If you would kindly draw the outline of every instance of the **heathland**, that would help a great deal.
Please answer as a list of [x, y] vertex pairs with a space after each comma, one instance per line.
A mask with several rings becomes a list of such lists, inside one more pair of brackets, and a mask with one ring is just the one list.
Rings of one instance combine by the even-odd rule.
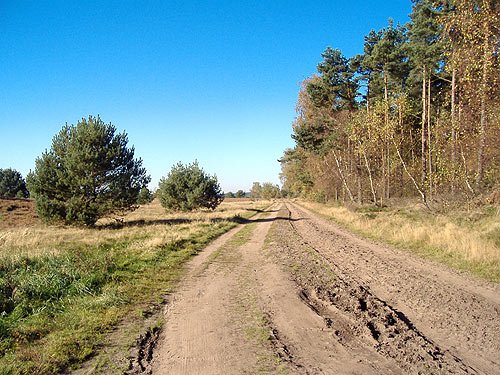
[[[0, 215], [0, 309], [4, 312], [0, 318], [0, 373], [58, 373], [79, 366], [103, 347], [114, 348], [113, 359], [122, 358], [112, 365], [127, 368], [128, 350], [135, 345], [135, 340], [144, 330], [145, 318], [158, 311], [183, 271], [183, 263], [202, 249], [212, 240], [265, 207], [269, 203], [240, 200], [226, 202], [213, 211], [203, 210], [190, 213], [166, 213], [157, 200], [123, 217], [102, 219], [92, 228], [65, 226], [48, 226], [39, 222], [33, 210], [33, 203], [28, 200], [3, 200]], [[122, 326], [118, 344], [109, 342], [110, 332], [116, 331], [118, 326]], [[109, 360], [103, 357], [102, 366]], [[154, 325], [159, 322], [147, 322]]]

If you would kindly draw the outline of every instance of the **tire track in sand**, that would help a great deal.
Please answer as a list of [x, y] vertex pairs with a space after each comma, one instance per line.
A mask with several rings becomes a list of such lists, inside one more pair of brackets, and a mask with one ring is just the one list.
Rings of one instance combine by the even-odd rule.
[[241, 228], [230, 233], [206, 249], [189, 264], [188, 276], [166, 312], [165, 323], [152, 364], [153, 374], [287, 374], [320, 374], [343, 373], [361, 374], [400, 373], [400, 369], [391, 361], [377, 353], [373, 348], [365, 345], [345, 345], [337, 339], [325, 320], [311, 305], [285, 269], [273, 261], [266, 238], [273, 222], [290, 219], [278, 216], [278, 205], [275, 209], [261, 215]]

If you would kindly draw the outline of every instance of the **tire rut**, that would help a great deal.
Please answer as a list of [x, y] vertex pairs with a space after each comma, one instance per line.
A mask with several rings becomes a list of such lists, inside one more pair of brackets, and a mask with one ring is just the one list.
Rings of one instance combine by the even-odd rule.
[[[448, 350], [442, 348], [431, 339], [425, 336], [404, 313], [371, 292], [368, 286], [350, 276], [325, 256], [321, 250], [313, 246], [297, 229], [289, 207], [285, 206], [284, 216], [288, 216], [289, 230], [295, 235], [295, 241], [290, 239], [294, 236], [282, 236], [285, 242], [287, 237], [289, 243], [284, 246], [294, 253], [292, 257], [297, 258], [297, 241], [302, 248], [307, 247], [315, 254], [316, 260], [312, 261], [330, 269], [334, 276], [325, 282], [314, 269], [307, 277], [299, 276], [294, 279], [302, 288], [299, 295], [303, 302], [316, 314], [322, 318], [338, 342], [348, 347], [356, 347], [361, 342], [372, 347], [381, 355], [396, 362], [401, 369], [408, 373], [442, 373], [477, 374], [479, 371]], [[306, 263], [301, 265], [307, 267]]]
[[292, 222], [302, 238], [306, 238], [309, 245], [319, 251], [329, 263], [334, 264], [340, 275], [345, 275], [357, 281], [377, 297], [405, 315], [408, 320], [418, 327], [421, 333], [481, 373], [500, 373], [500, 297], [500, 285], [486, 282], [467, 275], [459, 274], [443, 265], [426, 260], [409, 253], [361, 239], [342, 229], [330, 221], [322, 219], [301, 207], [290, 204], [295, 219]]

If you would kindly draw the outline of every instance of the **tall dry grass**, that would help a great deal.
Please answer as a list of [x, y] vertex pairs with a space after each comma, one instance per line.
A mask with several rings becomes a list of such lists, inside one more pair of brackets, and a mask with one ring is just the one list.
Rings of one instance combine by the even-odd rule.
[[301, 201], [301, 205], [324, 216], [328, 217], [342, 225], [363, 235], [408, 249], [460, 269], [467, 270], [493, 281], [500, 282], [500, 208], [490, 206], [471, 212], [457, 210], [446, 214], [439, 214], [433, 213], [413, 207], [379, 210], [369, 208], [354, 210], [341, 206], [334, 206], [317, 203]]
[[11, 228], [0, 230], [0, 259], [4, 257], [37, 257], [47, 255], [56, 255], [69, 245], [79, 244], [88, 245], [96, 245], [118, 240], [131, 241], [136, 248], [150, 249], [168, 243], [187, 238], [204, 226], [217, 221], [229, 221], [238, 216], [244, 216], [271, 203], [267, 201], [255, 201], [247, 200], [224, 202], [215, 210], [203, 210], [185, 213], [167, 212], [166, 212], [157, 199], [150, 204], [141, 206], [136, 210], [116, 220], [116, 218], [104, 218], [98, 221], [94, 228], [81, 228], [69, 226], [54, 226], [42, 225], [27, 227]]
[[[58, 227], [41, 225], [0, 230], [0, 374], [45, 374], [64, 373], [96, 352], [104, 343], [104, 333], [113, 329], [121, 322], [126, 322], [127, 330], [132, 336], [123, 338], [126, 343], [133, 343], [141, 329], [143, 313], [170, 291], [182, 273], [184, 263], [214, 239], [242, 221], [238, 217], [248, 218], [272, 202], [233, 201], [221, 204], [216, 211], [200, 211], [189, 213], [168, 213], [157, 202], [144, 206], [118, 220], [111, 218], [103, 219], [93, 228]], [[123, 373], [128, 363], [122, 363], [123, 369], [117, 367], [106, 351], [97, 361], [99, 365], [108, 360], [115, 373]], [[127, 344], [111, 344], [111, 351], [126, 359]]]

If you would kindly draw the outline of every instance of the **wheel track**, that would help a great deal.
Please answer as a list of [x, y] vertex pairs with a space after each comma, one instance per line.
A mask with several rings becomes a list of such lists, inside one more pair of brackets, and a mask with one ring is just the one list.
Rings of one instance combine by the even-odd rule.
[[410, 373], [446, 373], [477, 374], [481, 372], [466, 363], [460, 358], [449, 351], [441, 348], [417, 329], [411, 321], [405, 314], [371, 292], [369, 287], [349, 276], [349, 273], [306, 239], [297, 228], [294, 222], [290, 208], [285, 204], [290, 228], [296, 236], [300, 238], [302, 245], [309, 247], [326, 264], [331, 268], [336, 277], [333, 284], [323, 285], [316, 283], [303, 289], [299, 297], [317, 314], [323, 318], [327, 327], [331, 329], [341, 343], [346, 335], [341, 332], [346, 330], [345, 324], [336, 325], [339, 313], [355, 323], [349, 324], [349, 328], [359, 339], [370, 341], [377, 352], [388, 358], [395, 360], [401, 368]]
[[307, 219], [293, 222], [303, 238], [307, 238], [310, 245], [316, 249], [320, 249], [327, 259], [345, 274], [356, 280], [373, 294], [399, 311], [404, 312], [409, 321], [418, 326], [421, 333], [426, 337], [430, 338], [442, 348], [446, 348], [465, 363], [483, 373], [500, 373], [500, 284], [492, 284], [454, 271], [443, 265], [426, 260], [409, 253], [361, 239], [342, 229], [330, 221], [322, 219], [304, 208], [291, 205], [293, 216]]

